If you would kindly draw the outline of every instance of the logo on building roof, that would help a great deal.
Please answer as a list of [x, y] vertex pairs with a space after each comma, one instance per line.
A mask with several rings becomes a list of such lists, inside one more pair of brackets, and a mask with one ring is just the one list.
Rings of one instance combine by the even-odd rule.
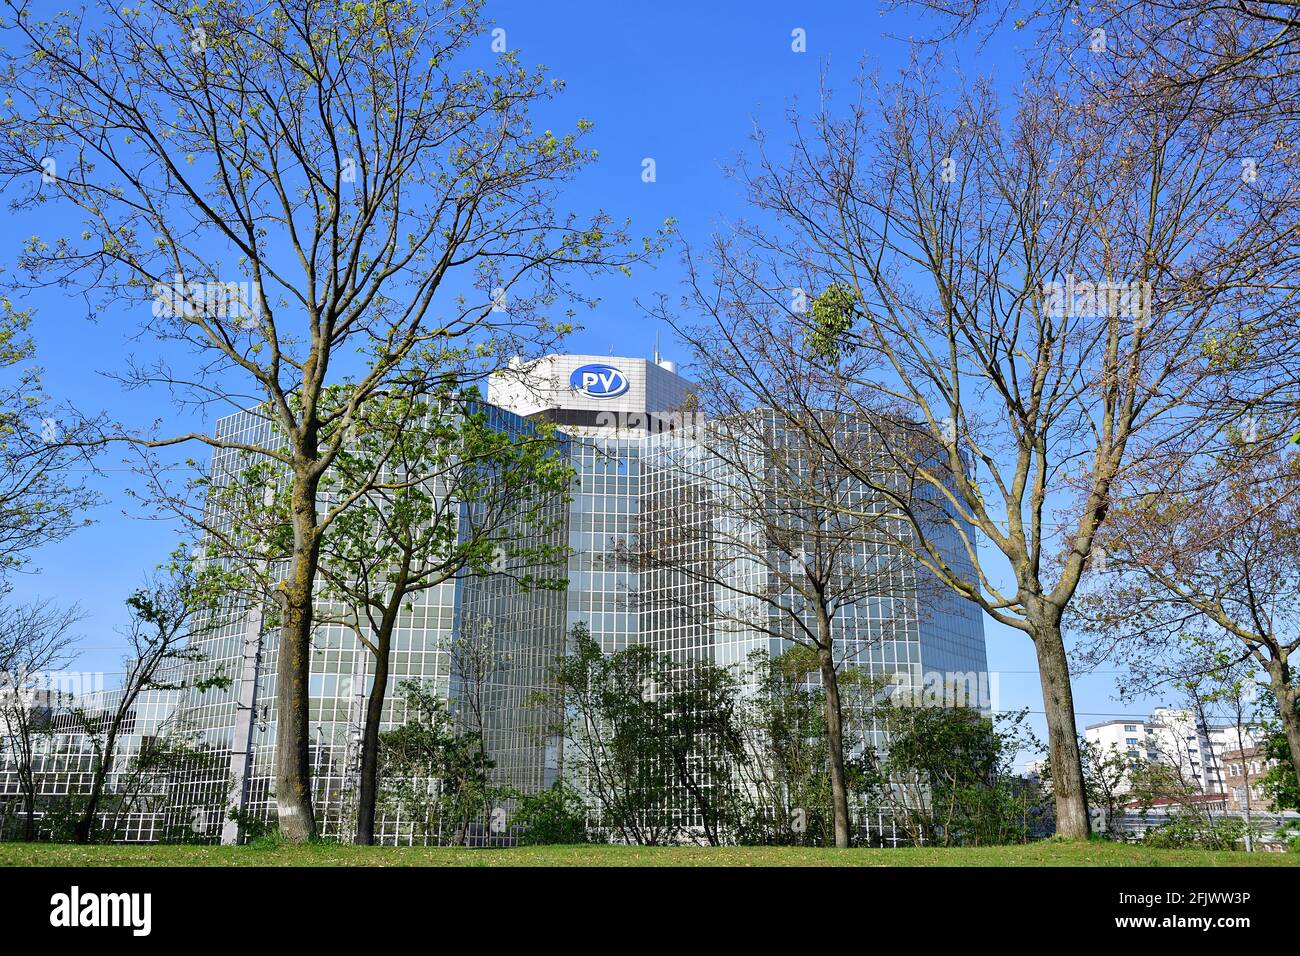
[[620, 396], [629, 390], [629, 382], [626, 375], [619, 368], [606, 364], [594, 363], [579, 367], [572, 372], [570, 378], [570, 388], [592, 398], [611, 398]]

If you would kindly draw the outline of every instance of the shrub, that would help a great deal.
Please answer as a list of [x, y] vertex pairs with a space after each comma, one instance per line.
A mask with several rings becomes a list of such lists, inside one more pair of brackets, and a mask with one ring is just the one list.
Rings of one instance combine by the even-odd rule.
[[518, 809], [511, 822], [524, 828], [520, 843], [525, 845], [573, 844], [590, 842], [585, 808], [579, 796], [561, 781], [557, 781], [551, 788], [520, 798]]

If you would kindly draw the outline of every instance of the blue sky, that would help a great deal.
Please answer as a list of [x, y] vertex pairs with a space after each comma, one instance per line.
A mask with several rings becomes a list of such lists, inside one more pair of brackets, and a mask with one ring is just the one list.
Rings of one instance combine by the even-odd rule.
[[[593, 2], [589, 0], [500, 0], [488, 9], [526, 64], [546, 64], [569, 88], [537, 124], [567, 130], [580, 117], [593, 120], [600, 159], [575, 185], [574, 203], [632, 217], [636, 231], [650, 233], [667, 217], [675, 217], [686, 240], [701, 240], [725, 219], [743, 214], [740, 192], [721, 169], [747, 147], [756, 121], [774, 130], [792, 101], [814, 97], [824, 67], [833, 87], [846, 88], [861, 60], [887, 77], [904, 63], [908, 47], [899, 37], [923, 29], [912, 14], [882, 13], [874, 2], [828, 2], [806, 5], [766, 2]], [[40, 571], [18, 581], [18, 598], [38, 594], [80, 603], [88, 615], [82, 628], [85, 651], [78, 670], [119, 671], [123, 600], [173, 545], [174, 528], [123, 513], [136, 511], [124, 495], [134, 476], [115, 470], [98, 483], [108, 502], [94, 514], [96, 524], [36, 556]], [[89, 323], [80, 304], [43, 291], [24, 304], [38, 307], [37, 342], [49, 392], [55, 397], [138, 425], [160, 416], [173, 430], [183, 424], [163, 394], [124, 393], [102, 374], [150, 347], [148, 341], [133, 342], [140, 316], [107, 311]], [[584, 328], [571, 339], [570, 351], [649, 356], [658, 333], [665, 356], [685, 359], [673, 346], [670, 331], [647, 321], [638, 305], [661, 291], [676, 295], [680, 274], [673, 254], [653, 269], [599, 283], [603, 307], [583, 318]], [[988, 623], [986, 630], [991, 669], [1000, 673], [1001, 707], [1042, 710], [1033, 652], [1026, 636]], [[991, 75], [1006, 90], [1015, 84], [1026, 37], [1007, 28], [979, 52], [966, 43], [950, 47], [952, 84], [964, 83], [958, 73]], [[1143, 712], [1146, 705], [1124, 705], [1113, 700], [1114, 675], [1102, 673], [1079, 677], [1075, 691], [1081, 726], [1114, 715]], [[45, 212], [41, 223], [17, 222], [9, 231], [0, 262], [13, 263], [23, 236], [58, 228]], [[806, 31], [807, 51], [799, 54], [790, 48], [794, 29]], [[655, 159], [657, 180], [642, 182], [642, 160]]]

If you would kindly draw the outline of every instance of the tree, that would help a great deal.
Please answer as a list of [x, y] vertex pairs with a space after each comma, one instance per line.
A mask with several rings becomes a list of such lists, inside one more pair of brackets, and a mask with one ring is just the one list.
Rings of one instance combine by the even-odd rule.
[[0, 587], [7, 591], [9, 575], [23, 567], [33, 549], [61, 540], [89, 521], [82, 514], [99, 499], [82, 481], [73, 480], [73, 466], [90, 462], [90, 456], [79, 444], [96, 425], [66, 408], [58, 408], [43, 391], [40, 368], [32, 365], [36, 346], [29, 332], [34, 313], [16, 309], [8, 297], [0, 295], [0, 426]]
[[[908, 530], [896, 539], [946, 589], [1033, 641], [1041, 680], [1060, 835], [1083, 839], [1088, 825], [1063, 619], [1080, 586], [1120, 480], [1134, 464], [1157, 465], [1175, 437], [1198, 431], [1208, 443], [1232, 413], [1210, 397], [1223, 387], [1209, 348], [1215, 335], [1245, 328], [1272, 329], [1286, 311], [1292, 256], [1274, 243], [1295, 219], [1287, 185], [1276, 181], [1244, 183], [1234, 160], [1236, 125], [1205, 121], [1190, 98], [1169, 101], [1162, 113], [1119, 125], [1108, 104], [1037, 74], [1027, 81], [1009, 121], [983, 81], [947, 102], [934, 89], [938, 63], [924, 61], [887, 89], [863, 79], [846, 109], [835, 111], [828, 93], [811, 118], [791, 117], [789, 159], [776, 159], [764, 133], [737, 171], [756, 215], [717, 239], [704, 263], [688, 252], [688, 291], [683, 311], [662, 310], [696, 352], [703, 393], [780, 410], [785, 425], [898, 510]], [[828, 423], [845, 419], [859, 423], [860, 440]], [[895, 461], [891, 470], [878, 467], [880, 445]]]
[[556, 733], [563, 735], [569, 785], [600, 813], [599, 826], [627, 843], [662, 845], [696, 829], [710, 845], [719, 845], [734, 828], [733, 784], [739, 763], [744, 760], [738, 716], [738, 687], [734, 674], [703, 659], [676, 660], [639, 643], [607, 655], [581, 621], [570, 630], [570, 652], [552, 665], [549, 708], [561, 717]]
[[607, 656], [581, 621], [569, 630], [570, 651], [551, 666], [552, 695], [551, 710], [560, 716], [555, 732], [564, 736], [565, 767], [575, 789], [597, 808], [600, 827], [628, 844], [655, 845], [671, 842], [679, 830], [679, 823], [668, 810], [669, 777], [653, 757], [662, 733], [650, 697], [654, 653], [645, 645], [636, 645]]
[[[276, 796], [281, 831], [296, 842], [316, 834], [310, 783], [308, 676], [321, 538], [347, 502], [321, 507], [320, 487], [366, 401], [386, 393], [422, 351], [486, 372], [510, 356], [545, 348], [568, 326], [547, 316], [564, 301], [585, 302], [567, 276], [639, 262], [652, 248], [623, 251], [625, 232], [601, 213], [587, 221], [554, 213], [559, 186], [595, 156], [578, 144], [591, 125], [580, 120], [574, 133], [534, 130], [529, 114], [563, 87], [504, 52], [489, 69], [465, 63], [486, 28], [480, 1], [418, 0], [340, 4], [314, 0], [151, 2], [131, 8], [101, 0], [93, 17], [70, 12], [39, 20], [25, 0], [6, 0], [5, 102], [0, 163], [18, 210], [39, 210], [47, 201], [69, 204], [84, 215], [81, 236], [29, 239], [20, 261], [31, 281], [83, 289], [105, 306], [135, 307], [153, 298], [145, 332], [160, 344], [157, 355], [132, 363], [117, 377], [129, 388], [161, 387], [184, 409], [255, 408], [269, 427], [250, 436], [113, 428], [102, 437], [141, 448], [147, 474], [159, 475], [158, 454], [188, 443], [264, 456], [286, 474], [293, 548], [273, 587], [278, 605]], [[331, 386], [351, 383], [341, 402]]]
[[[104, 822], [98, 831], [101, 839], [116, 840], [133, 814], [162, 820], [158, 840], [167, 843], [207, 843], [211, 841], [211, 829], [225, 814], [228, 781], [224, 779], [228, 758], [222, 751], [203, 742], [200, 733], [185, 726], [184, 712], [173, 714], [156, 727], [156, 733], [141, 737], [138, 749], [122, 762], [101, 797], [98, 811]], [[201, 786], [193, 786], [196, 778], [205, 781]]]
[[[109, 697], [105, 708], [88, 708], [74, 701], [72, 715], [78, 728], [92, 745], [91, 784], [74, 831], [76, 843], [89, 843], [97, 829], [100, 802], [117, 759], [120, 736], [142, 693], [152, 690], [178, 690], [184, 687], [175, 665], [200, 659], [198, 650], [187, 645], [191, 621], [199, 611], [214, 607], [229, 583], [225, 574], [217, 569], [197, 567], [179, 551], [168, 566], [126, 600], [131, 620], [125, 634], [129, 645], [120, 688]], [[220, 674], [188, 685], [199, 692], [228, 683], [229, 679]]]
[[497, 635], [495, 619], [475, 609], [464, 614], [458, 634], [450, 642], [450, 667], [456, 687], [454, 713], [460, 726], [479, 735], [480, 743], [486, 755], [486, 735], [492, 716], [494, 687], [510, 664], [510, 653], [502, 647]]
[[1240, 841], [1250, 845], [1254, 835], [1250, 823], [1225, 815], [1215, 818], [1208, 803], [1201, 800], [1204, 795], [1199, 784], [1175, 758], [1179, 755], [1165, 753], [1160, 759], [1141, 763], [1132, 771], [1132, 801], [1144, 816], [1159, 804], [1169, 817], [1161, 824], [1148, 830], [1143, 841], [1153, 846], [1170, 847], [1193, 846], [1208, 849], [1235, 849]]
[[879, 764], [880, 786], [886, 804], [916, 845], [994, 845], [1028, 840], [1028, 813], [1021, 800], [1028, 798], [1015, 787], [1012, 766], [1020, 750], [1035, 743], [1025, 724], [1027, 712], [989, 717], [969, 707], [940, 707], [887, 703], [874, 711], [885, 732], [887, 753]]
[[[1112, 130], [1164, 125], [1172, 117], [1209, 135], [1221, 130], [1242, 181], [1269, 181], [1277, 191], [1289, 193], [1287, 214], [1274, 217], [1274, 249], [1292, 256], [1298, 236], [1295, 218], [1297, 155], [1292, 145], [1300, 132], [1295, 90], [1300, 82], [1300, 12], [1291, 0], [1245, 0], [1228, 4], [1202, 0], [1102, 0], [1085, 4], [1070, 0], [893, 0], [891, 7], [912, 13], [922, 10], [937, 13], [937, 30], [924, 42], [935, 43], [973, 35], [981, 44], [1006, 27], [1032, 32], [1033, 42], [1028, 51], [1035, 68], [1066, 79], [1065, 85], [1085, 89], [1089, 98], [1106, 105]], [[1257, 280], [1262, 293], [1273, 298], [1278, 317], [1288, 321], [1243, 326], [1217, 339], [1216, 347], [1229, 349], [1248, 386], [1240, 389], [1226, 381], [1217, 401], [1244, 416], [1270, 409], [1294, 423], [1300, 413], [1296, 400], [1298, 343], [1294, 335], [1295, 305], [1285, 280], [1269, 286], [1266, 266], [1253, 276], [1247, 268], [1244, 278]]]
[[1291, 93], [1298, 76], [1295, 56], [1300, 52], [1300, 16], [1291, 2], [1265, 0], [1224, 5], [1204, 0], [1177, 3], [1170, 0], [1103, 0], [1085, 5], [1073, 0], [893, 0], [894, 9], [932, 11], [939, 15], [939, 36], [946, 40], [970, 32], [984, 39], [1010, 21], [1016, 30], [1037, 26], [1039, 54], [1061, 68], [1089, 75], [1092, 83], [1112, 97], [1151, 106], [1170, 90], [1204, 90], [1208, 106], [1245, 114], [1270, 113], [1276, 121], [1290, 123], [1297, 117]]
[[1102, 835], [1113, 836], [1120, 834], [1117, 823], [1131, 797], [1133, 770], [1146, 759], [1146, 754], [1135, 756], [1113, 745], [1104, 749], [1099, 742], [1082, 739], [1080, 747], [1088, 805], [1094, 816], [1101, 815]]
[[[554, 538], [562, 523], [562, 507], [573, 476], [548, 425], [513, 432], [491, 421], [480, 403], [466, 394], [407, 395], [362, 409], [351, 444], [338, 455], [326, 484], [329, 493], [352, 502], [326, 533], [321, 552], [322, 596], [341, 603], [359, 640], [376, 662], [363, 724], [356, 843], [373, 843], [378, 781], [378, 746], [394, 636], [403, 614], [417, 596], [455, 578], [506, 576], [524, 590], [564, 588], [560, 569], [568, 550]], [[462, 681], [475, 691], [488, 676], [483, 646], [464, 647], [453, 648]], [[472, 694], [466, 703], [478, 712], [476, 729], [483, 743], [482, 695]], [[386, 462], [381, 480], [373, 478], [373, 461], [382, 455]]]
[[1270, 766], [1260, 783], [1261, 789], [1269, 798], [1273, 809], [1278, 812], [1289, 809], [1300, 811], [1300, 779], [1290, 759], [1288, 740], [1279, 729], [1266, 723], [1265, 728], [1264, 756]]
[[62, 608], [45, 599], [5, 608], [0, 625], [0, 726], [4, 729], [3, 742], [13, 762], [25, 813], [23, 839], [30, 842], [36, 838], [35, 818], [36, 806], [35, 752], [40, 735], [48, 725], [58, 691], [51, 687], [51, 671], [63, 665], [72, 657], [74, 636], [71, 632], [83, 617], [77, 606]]
[[578, 844], [588, 842], [587, 812], [580, 795], [561, 780], [557, 780], [551, 787], [534, 794], [525, 794], [519, 798], [519, 806], [511, 822], [522, 828], [521, 844], [528, 845]]
[[[893, 626], [919, 617], [921, 596], [911, 562], [881, 525], [896, 519], [878, 498], [873, 512], [868, 488], [818, 443], [804, 441], [809, 427], [775, 411], [734, 409], [679, 440], [661, 442], [643, 464], [643, 486], [651, 490], [650, 506], [642, 508], [637, 537], [620, 548], [621, 558], [639, 572], [642, 583], [633, 602], [705, 635], [701, 640], [759, 639], [764, 646], [787, 642], [810, 650], [823, 686], [835, 846], [849, 847], [851, 825], [844, 739], [845, 714], [839, 686], [840, 674]], [[878, 607], [882, 620], [869, 621], [866, 605]], [[845, 514], [843, 502], [857, 502], [856, 514]]]
[[[1206, 675], [1206, 679], [1197, 681], [1192, 685], [1191, 691], [1202, 708], [1215, 708], [1228, 719], [1236, 750], [1244, 755], [1254, 741], [1256, 725], [1253, 714], [1247, 715], [1248, 705], [1256, 699], [1256, 685], [1253, 674], [1239, 664], [1234, 666], [1229, 654], [1219, 652], [1217, 656], [1217, 666]], [[1247, 784], [1242, 793], [1242, 805], [1244, 812], [1245, 849], [1248, 853], [1254, 851], [1254, 831], [1250, 788]], [[1225, 771], [1219, 755], [1211, 754], [1213, 765], [1205, 768], [1208, 793], [1211, 773], [1218, 777], [1220, 789], [1226, 791]], [[1208, 719], [1203, 718], [1203, 722], [1208, 728]]]
[[1263, 671], [1292, 767], [1300, 769], [1300, 691], [1292, 660], [1300, 645], [1300, 460], [1277, 453], [1268, 443], [1241, 445], [1203, 465], [1193, 458], [1172, 474], [1160, 472], [1160, 492], [1142, 494], [1158, 476], [1134, 475], [1134, 485], [1100, 537], [1107, 568], [1079, 606], [1080, 626], [1090, 632], [1093, 659], [1124, 661], [1142, 689], [1167, 681], [1192, 686], [1209, 679], [1216, 700], [1235, 687], [1226, 700], [1240, 699], [1243, 683]]
[[[816, 651], [796, 643], [776, 656], [760, 650], [750, 654], [741, 677], [748, 690], [743, 696], [739, 715], [745, 757], [737, 762], [738, 838], [741, 843], [836, 846], [837, 830], [824, 682], [810, 680], [810, 675], [821, 673]], [[879, 689], [877, 681], [863, 679], [859, 668], [846, 668], [837, 675], [847, 717], [842, 727], [845, 790], [850, 808], [865, 807], [875, 795], [875, 759], [863, 732], [867, 718], [868, 698]]]
[[470, 824], [493, 795], [488, 776], [494, 764], [485, 755], [476, 734], [459, 732], [443, 698], [421, 682], [407, 680], [399, 685], [406, 711], [407, 721], [380, 735], [380, 772], [385, 798], [399, 808], [402, 816], [411, 821], [413, 839], [419, 837], [425, 843], [449, 840], [454, 844], [463, 844]]
[[736, 776], [746, 759], [740, 715], [742, 691], [734, 671], [695, 656], [682, 663], [662, 654], [659, 659], [666, 678], [658, 683], [655, 703], [660, 713], [660, 741], [667, 758], [664, 764], [676, 791], [670, 795], [674, 804], [681, 802], [689, 808], [692, 825], [697, 820], [707, 845], [719, 846], [733, 838], [737, 828], [737, 811], [740, 804], [736, 791]]

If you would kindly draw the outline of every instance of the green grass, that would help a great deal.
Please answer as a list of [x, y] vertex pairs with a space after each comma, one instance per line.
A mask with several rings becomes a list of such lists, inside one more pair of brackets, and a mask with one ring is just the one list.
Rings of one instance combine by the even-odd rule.
[[500, 849], [360, 847], [327, 843], [298, 846], [282, 845], [238, 847], [168, 845], [128, 846], [80, 846], [61, 844], [0, 844], [0, 866], [643, 866], [1140, 866], [1300, 866], [1300, 854], [1151, 849], [1099, 841], [1072, 843], [1047, 841], [1028, 845], [969, 848], [919, 848], [838, 850], [779, 847], [634, 847], [605, 845], [537, 847]]

